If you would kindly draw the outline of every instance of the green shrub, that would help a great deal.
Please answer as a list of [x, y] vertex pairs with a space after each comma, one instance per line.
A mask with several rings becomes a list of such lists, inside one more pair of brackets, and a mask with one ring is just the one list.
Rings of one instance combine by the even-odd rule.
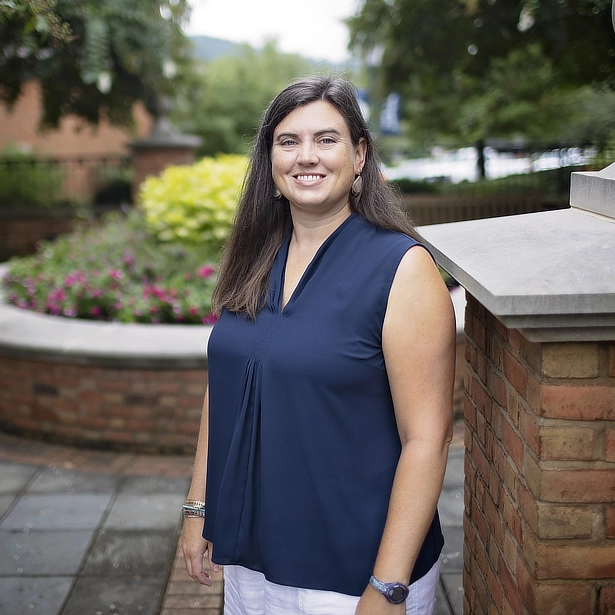
[[395, 180], [389, 180], [389, 184], [398, 188], [402, 194], [433, 193], [438, 192], [439, 190], [437, 183], [420, 180], [415, 180], [407, 178], [400, 178]]
[[73, 233], [42, 244], [36, 256], [9, 260], [9, 270], [2, 281], [7, 302], [22, 308], [59, 316], [122, 322], [199, 324], [212, 322], [211, 297], [216, 277], [213, 263], [215, 256], [208, 245], [188, 245], [174, 241], [160, 243], [145, 225], [142, 214], [134, 211], [125, 216], [117, 212], [108, 215], [100, 224], [84, 226]]
[[194, 245], [206, 245], [217, 252], [227, 237], [234, 216], [239, 191], [247, 164], [246, 158], [238, 155], [221, 155], [215, 158], [204, 158], [193, 165], [168, 167], [159, 177], [151, 177], [144, 182], [140, 194], [140, 206], [144, 213], [147, 225], [161, 242], [176, 241]]
[[52, 205], [59, 197], [61, 193], [63, 180], [62, 171], [51, 162], [42, 161], [29, 154], [24, 153], [15, 148], [7, 148], [0, 156], [0, 207], [22, 207], [38, 208]]

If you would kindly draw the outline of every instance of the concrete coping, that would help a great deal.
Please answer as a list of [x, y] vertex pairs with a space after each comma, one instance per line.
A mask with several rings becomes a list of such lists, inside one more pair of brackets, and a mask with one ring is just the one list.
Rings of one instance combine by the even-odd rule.
[[[124, 324], [74, 319], [40, 314], [4, 304], [0, 294], [0, 353], [4, 355], [47, 361], [119, 367], [138, 367], [159, 369], [170, 368], [207, 368], [207, 344], [212, 329], [211, 325]], [[0, 277], [6, 267], [0, 265]]]
[[529, 341], [592, 341], [615, 340], [615, 178], [615, 164], [597, 173], [573, 173], [570, 201], [575, 205], [568, 209], [420, 227], [419, 231], [441, 266], [507, 327], [519, 329]]
[[[213, 325], [201, 325], [125, 324], [77, 319], [46, 315], [4, 304], [0, 288], [0, 355], [57, 362], [105, 366], [109, 367], [178, 368], [207, 368], [207, 346]], [[465, 303], [462, 289], [458, 288], [451, 291], [451, 296], [456, 313], [458, 334], [463, 334], [463, 322]], [[0, 264], [0, 278], [8, 267]]]

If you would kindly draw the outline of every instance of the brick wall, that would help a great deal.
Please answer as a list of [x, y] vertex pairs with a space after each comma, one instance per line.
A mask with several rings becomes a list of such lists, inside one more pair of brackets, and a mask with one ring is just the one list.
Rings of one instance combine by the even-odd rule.
[[530, 343], [516, 329], [507, 329], [469, 294], [465, 322], [466, 336], [465, 413], [466, 421], [464, 587], [464, 614], [600, 615], [615, 614], [615, 342], [585, 343]]
[[194, 163], [196, 148], [187, 146], [186, 147], [178, 146], [174, 147], [156, 146], [146, 146], [132, 147], [132, 168], [133, 172], [132, 187], [133, 199], [136, 200], [139, 192], [139, 187], [146, 178], [159, 175], [163, 170], [172, 165], [189, 165]]
[[30, 149], [37, 154], [47, 154], [53, 156], [108, 155], [113, 153], [126, 154], [128, 142], [144, 137], [150, 132], [153, 120], [141, 104], [136, 104], [133, 111], [134, 126], [130, 127], [113, 126], [103, 119], [98, 126], [88, 125], [85, 121], [73, 116], [63, 117], [58, 129], [39, 131], [39, 124], [42, 113], [40, 87], [37, 81], [31, 81], [24, 86], [22, 95], [11, 110], [0, 103], [0, 151], [12, 144]]
[[49, 362], [0, 356], [0, 429], [21, 434], [41, 436], [47, 439], [91, 447], [125, 449], [147, 452], [165, 452], [194, 453], [207, 374], [205, 369], [183, 369], [169, 365], [163, 370]]

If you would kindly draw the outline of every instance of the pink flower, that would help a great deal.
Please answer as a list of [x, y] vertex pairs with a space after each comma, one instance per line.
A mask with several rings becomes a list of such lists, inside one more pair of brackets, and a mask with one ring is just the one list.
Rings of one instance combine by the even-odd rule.
[[201, 267], [200, 267], [197, 272], [198, 276], [204, 278], [208, 278], [212, 276], [215, 272], [215, 270], [213, 266], [209, 265], [205, 265]]
[[189, 314], [194, 316], [198, 315], [198, 308], [194, 306], [191, 306], [188, 311], [189, 311]]
[[201, 322], [204, 324], [214, 324], [218, 320], [217, 316], [212, 313], [211, 313], [206, 316], [202, 318]]
[[125, 252], [122, 258], [122, 261], [125, 265], [130, 266], [134, 264], [135, 263], [135, 259], [132, 253], [128, 251], [126, 252]]
[[98, 306], [93, 306], [91, 309], [91, 314], [94, 316], [99, 316], [102, 312], [101, 308]]
[[57, 289], [52, 289], [49, 293], [48, 297], [48, 301], [53, 302], [58, 301], [62, 301], [66, 299], [66, 294], [62, 288], [55, 288]]
[[109, 270], [108, 275], [113, 279], [117, 281], [121, 279], [123, 276], [123, 272], [119, 270], [111, 269], [113, 270]]

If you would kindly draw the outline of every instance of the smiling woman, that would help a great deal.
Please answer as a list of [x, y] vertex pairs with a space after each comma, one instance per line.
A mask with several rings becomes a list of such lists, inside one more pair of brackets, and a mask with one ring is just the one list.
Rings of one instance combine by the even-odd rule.
[[297, 612], [305, 615], [432, 614], [443, 538], [436, 509], [451, 436], [455, 337], [454, 317], [450, 297], [435, 264], [381, 176], [379, 160], [351, 83], [340, 79], [314, 76], [289, 85], [269, 105], [257, 134], [245, 187], [223, 259], [214, 301], [220, 314], [208, 344], [209, 376], [182, 540], [188, 573], [194, 580], [210, 586], [210, 571], [225, 565], [225, 615], [278, 615]]
[[275, 129], [272, 153], [272, 173], [277, 189], [291, 204], [294, 211], [308, 217], [328, 215], [349, 215], [348, 197], [352, 183], [361, 172], [365, 162], [366, 142], [362, 137], [356, 145], [352, 142], [349, 129], [343, 117], [332, 104], [322, 101], [317, 101], [293, 110]]

